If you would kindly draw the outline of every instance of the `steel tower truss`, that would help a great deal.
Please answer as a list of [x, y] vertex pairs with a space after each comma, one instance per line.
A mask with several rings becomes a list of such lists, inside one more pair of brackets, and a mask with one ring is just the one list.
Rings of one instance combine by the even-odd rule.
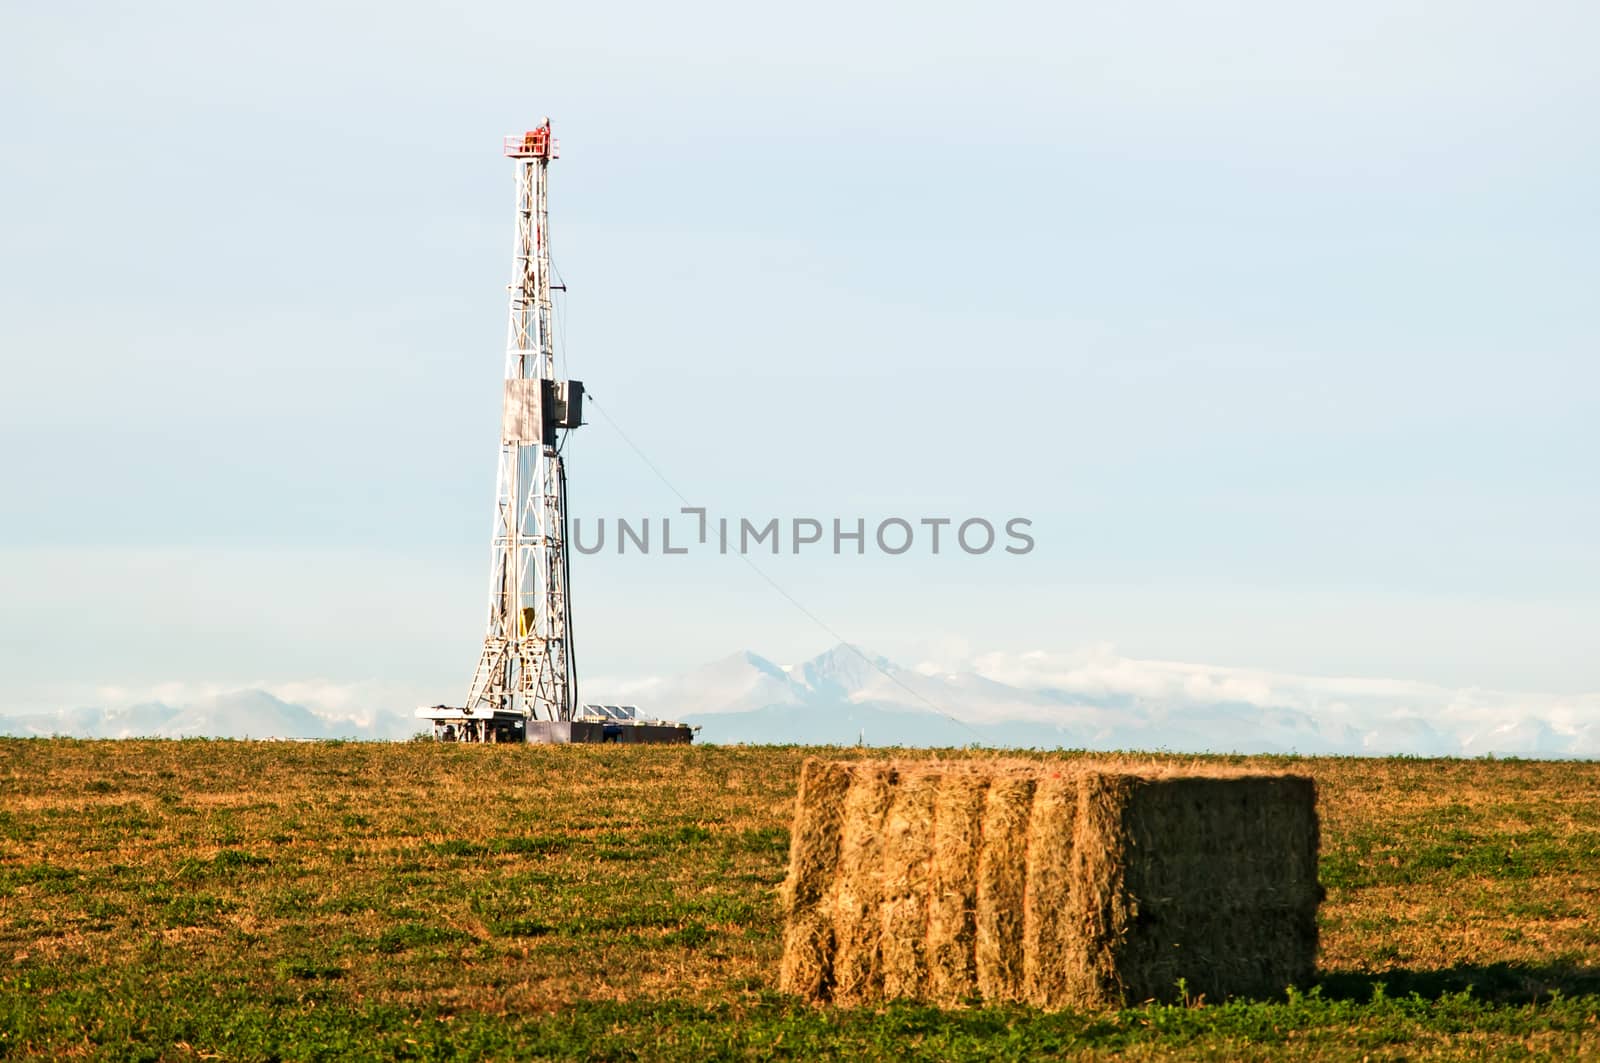
[[[516, 718], [571, 720], [576, 697], [570, 608], [565, 477], [560, 444], [581, 419], [581, 383], [555, 380], [552, 290], [548, 232], [548, 168], [557, 148], [548, 120], [537, 130], [506, 138], [505, 153], [516, 165], [515, 229], [505, 370], [505, 399], [492, 544], [486, 637], [466, 703], [466, 716], [480, 720]], [[489, 735], [487, 724], [473, 735]]]

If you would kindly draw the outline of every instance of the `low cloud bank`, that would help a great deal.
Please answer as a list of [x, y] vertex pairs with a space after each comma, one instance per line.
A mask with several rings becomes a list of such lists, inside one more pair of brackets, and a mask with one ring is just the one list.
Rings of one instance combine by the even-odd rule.
[[[943, 746], [964, 745], [1366, 755], [1600, 757], [1600, 694], [1564, 695], [1459, 688], [1395, 679], [1309, 676], [1255, 669], [1133, 658], [1102, 644], [1066, 651], [993, 652], [909, 668], [842, 644], [800, 664], [781, 665], [748, 650], [678, 676], [584, 681], [584, 700], [638, 704], [646, 714], [678, 719], [702, 727], [701, 741]], [[106, 687], [78, 693], [80, 707], [0, 714], [0, 734], [47, 736], [404, 739], [419, 730], [411, 710], [427, 700], [414, 689], [390, 683], [305, 681], [237, 687], [176, 683], [136, 689]]]

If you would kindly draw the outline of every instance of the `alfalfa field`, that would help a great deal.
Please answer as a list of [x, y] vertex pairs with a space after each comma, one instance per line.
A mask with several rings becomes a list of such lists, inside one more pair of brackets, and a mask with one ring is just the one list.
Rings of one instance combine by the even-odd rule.
[[[783, 747], [467, 747], [415, 744], [0, 740], [0, 1055], [9, 1058], [202, 1059], [755, 1058], [1003, 1059], [1053, 1057], [1271, 1059], [1600, 1058], [1600, 763], [1489, 760], [1214, 758], [1313, 775], [1322, 830], [1320, 952], [1315, 984], [1263, 1001], [1204, 1000], [1095, 1012], [969, 1007], [822, 1008], [776, 992], [783, 926], [779, 900], [800, 763], [817, 750]], [[827, 750], [834, 757], [883, 755], [873, 750]]]

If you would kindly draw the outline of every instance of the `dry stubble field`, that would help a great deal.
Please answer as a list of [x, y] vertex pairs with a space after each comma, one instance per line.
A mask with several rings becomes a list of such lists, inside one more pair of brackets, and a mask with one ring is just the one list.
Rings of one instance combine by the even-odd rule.
[[1316, 777], [1323, 832], [1320, 984], [1276, 1000], [1141, 1007], [1107, 1014], [1043, 1013], [1023, 1008], [820, 1010], [774, 992], [781, 930], [777, 905], [799, 765], [813, 749], [745, 747], [466, 747], [417, 744], [0, 740], [0, 1056], [23, 1058], [814, 1058], [1013, 1058], [1114, 1055], [1142, 1058], [1600, 1058], [1600, 764], [1515, 761], [1260, 759]]

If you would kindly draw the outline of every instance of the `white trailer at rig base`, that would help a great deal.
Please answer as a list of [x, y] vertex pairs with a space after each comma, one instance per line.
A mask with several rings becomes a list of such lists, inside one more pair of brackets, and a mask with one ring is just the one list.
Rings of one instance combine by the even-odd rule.
[[441, 705], [417, 709], [417, 716], [433, 720], [435, 737], [442, 741], [550, 744], [590, 743], [649, 744], [690, 744], [698, 728], [673, 721], [639, 716], [636, 706], [586, 704], [569, 720], [536, 719], [504, 712], [488, 719], [464, 710]]
[[504, 154], [516, 163], [515, 229], [495, 520], [492, 534], [488, 619], [484, 643], [464, 707], [437, 705], [416, 709], [417, 718], [431, 721], [435, 737], [444, 741], [568, 743], [573, 742], [690, 743], [695, 729], [675, 722], [640, 718], [635, 707], [578, 704], [567, 549], [566, 473], [562, 455], [568, 433], [581, 425], [584, 390], [581, 381], [556, 379], [548, 210], [548, 169], [559, 150], [547, 118], [539, 128], [504, 138]]

